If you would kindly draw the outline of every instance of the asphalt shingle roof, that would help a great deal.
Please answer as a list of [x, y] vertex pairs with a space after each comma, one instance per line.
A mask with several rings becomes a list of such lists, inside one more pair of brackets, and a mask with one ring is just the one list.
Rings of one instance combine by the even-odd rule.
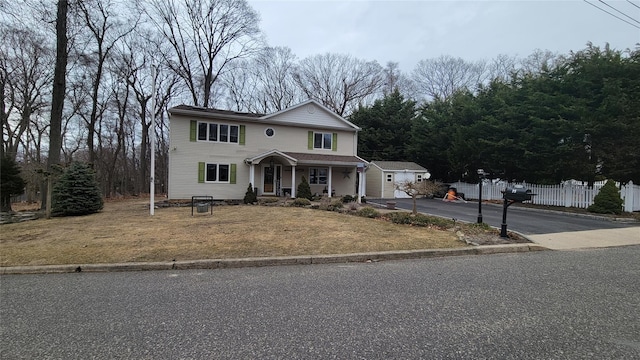
[[372, 163], [384, 170], [399, 171], [405, 170], [422, 171], [427, 171], [427, 169], [413, 162], [389, 161], [373, 161]]

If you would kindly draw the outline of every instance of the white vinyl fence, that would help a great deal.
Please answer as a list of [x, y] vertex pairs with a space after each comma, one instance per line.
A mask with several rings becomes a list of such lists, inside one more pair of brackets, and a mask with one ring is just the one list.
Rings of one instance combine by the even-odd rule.
[[[501, 200], [503, 195], [502, 192], [507, 187], [512, 187], [515, 185], [521, 185], [526, 189], [530, 189], [534, 195], [532, 199], [532, 203], [542, 205], [585, 208], [593, 204], [593, 200], [605, 182], [597, 182], [593, 187], [577, 184], [545, 185], [540, 185], [524, 183], [507, 183], [503, 182], [493, 183], [485, 181], [482, 187], [482, 200]], [[627, 212], [640, 211], [640, 186], [630, 182], [626, 185], [617, 185], [620, 190], [620, 195], [623, 200], [623, 210]], [[456, 188], [458, 192], [464, 193], [466, 199], [478, 199], [478, 192], [479, 184], [471, 184], [459, 182], [450, 185]]]

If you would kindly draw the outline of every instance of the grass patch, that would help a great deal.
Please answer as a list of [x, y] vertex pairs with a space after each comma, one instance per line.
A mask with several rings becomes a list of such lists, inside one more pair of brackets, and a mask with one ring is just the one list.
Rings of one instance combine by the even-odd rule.
[[458, 240], [453, 232], [423, 227], [398, 225], [382, 219], [347, 215], [332, 211], [320, 211], [302, 207], [232, 206], [215, 206], [212, 215], [208, 213], [191, 215], [191, 207], [174, 207], [157, 209], [154, 216], [149, 215], [148, 200], [124, 200], [105, 203], [104, 211], [86, 216], [45, 219], [1, 225], [0, 246], [0, 266], [103, 263], [123, 262], [189, 260], [200, 259], [335, 254], [379, 251], [425, 249], [462, 247], [466, 245]]

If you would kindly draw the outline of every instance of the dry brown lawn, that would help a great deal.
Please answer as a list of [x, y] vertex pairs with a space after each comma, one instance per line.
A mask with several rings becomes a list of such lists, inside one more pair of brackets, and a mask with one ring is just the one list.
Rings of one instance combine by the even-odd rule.
[[0, 225], [0, 266], [129, 262], [281, 256], [352, 253], [381, 251], [465, 247], [453, 232], [420, 227], [397, 225], [384, 221], [313, 209], [275, 206], [215, 206], [212, 215], [195, 213], [191, 216], [191, 207], [156, 208], [154, 216], [150, 216], [148, 201], [137, 199], [108, 202], [100, 213], [86, 216], [44, 219]]

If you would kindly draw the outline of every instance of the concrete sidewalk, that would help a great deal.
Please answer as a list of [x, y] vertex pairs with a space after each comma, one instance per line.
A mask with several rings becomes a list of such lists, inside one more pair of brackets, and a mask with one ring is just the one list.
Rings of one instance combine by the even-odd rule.
[[554, 250], [565, 250], [591, 248], [612, 247], [617, 246], [640, 245], [640, 225], [633, 227], [581, 231], [553, 233], [534, 235], [526, 235], [527, 238], [533, 242], [546, 248]]

